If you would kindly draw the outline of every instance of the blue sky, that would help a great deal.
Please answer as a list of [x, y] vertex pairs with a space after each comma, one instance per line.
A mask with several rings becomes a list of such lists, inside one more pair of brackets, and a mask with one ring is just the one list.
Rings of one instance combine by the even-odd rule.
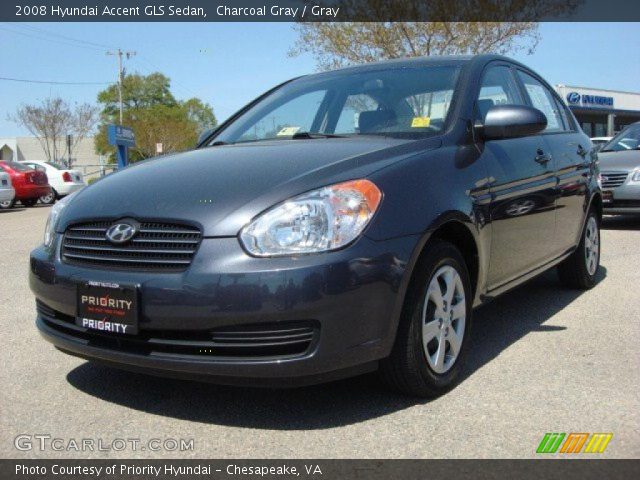
[[[114, 82], [117, 74], [116, 58], [106, 55], [102, 45], [137, 51], [137, 55], [125, 63], [128, 72], [148, 73], [159, 70], [172, 78], [172, 89], [178, 98], [199, 97], [212, 105], [219, 122], [256, 96], [276, 84], [289, 78], [314, 71], [315, 63], [310, 56], [288, 57], [287, 52], [298, 36], [290, 23], [55, 23], [20, 24], [0, 23], [0, 77], [79, 82]], [[640, 92], [640, 23], [542, 23], [540, 27], [541, 41], [533, 55], [517, 54], [516, 58], [540, 73], [551, 83]], [[60, 96], [72, 102], [95, 102], [97, 93], [105, 86], [95, 85], [49, 85], [18, 83], [0, 80], [0, 137], [28, 134], [6, 118], [22, 103], [36, 102], [49, 96]], [[81, 46], [62, 37], [69, 37], [89, 42]], [[45, 34], [41, 30], [54, 33], [59, 36]]]

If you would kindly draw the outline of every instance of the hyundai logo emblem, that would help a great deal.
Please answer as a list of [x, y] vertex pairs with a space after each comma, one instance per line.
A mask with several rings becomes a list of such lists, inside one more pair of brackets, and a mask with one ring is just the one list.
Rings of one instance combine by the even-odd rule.
[[138, 226], [132, 222], [120, 222], [110, 226], [105, 235], [110, 242], [114, 244], [121, 244], [125, 243], [129, 241], [135, 236], [138, 231]]
[[580, 95], [578, 92], [569, 92], [571, 93], [567, 94], [567, 99], [568, 103], [573, 104], [578, 104], [580, 101], [581, 96]]

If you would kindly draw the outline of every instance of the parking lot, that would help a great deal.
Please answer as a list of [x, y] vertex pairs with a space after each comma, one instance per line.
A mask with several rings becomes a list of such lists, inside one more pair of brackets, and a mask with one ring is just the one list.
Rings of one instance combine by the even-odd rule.
[[[562, 289], [551, 271], [476, 312], [470, 360], [463, 383], [447, 395], [429, 402], [394, 395], [378, 387], [374, 375], [295, 390], [268, 390], [228, 387], [165, 379], [114, 370], [60, 353], [40, 338], [34, 325], [34, 301], [28, 287], [28, 254], [41, 240], [49, 207], [0, 211], [0, 325], [4, 347], [0, 349], [0, 432], [0, 456], [8, 458], [36, 457], [145, 458], [158, 457], [231, 458], [324, 457], [361, 458], [532, 457], [545, 432], [613, 432], [614, 436], [603, 456], [621, 458], [640, 456], [640, 295], [640, 218], [611, 217], [603, 224], [601, 271], [598, 286], [586, 293]], [[141, 439], [194, 439], [194, 450], [183, 452], [135, 450], [95, 452], [16, 450], [13, 439], [20, 434], [45, 434], [64, 439]]]

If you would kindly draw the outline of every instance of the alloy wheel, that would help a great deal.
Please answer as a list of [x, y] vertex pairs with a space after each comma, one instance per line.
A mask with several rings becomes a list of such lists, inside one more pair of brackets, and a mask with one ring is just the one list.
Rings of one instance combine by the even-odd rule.
[[52, 192], [48, 194], [40, 197], [40, 201], [44, 204], [49, 204], [53, 203], [55, 197], [53, 192]]
[[588, 273], [592, 276], [595, 274], [598, 267], [599, 259], [599, 236], [598, 225], [595, 217], [591, 216], [588, 221], [586, 226], [584, 243], [585, 245], [585, 260]]
[[456, 269], [451, 266], [447, 265], [437, 270], [430, 281], [423, 308], [422, 317], [422, 339], [424, 352], [428, 363], [432, 370], [439, 374], [443, 374], [452, 368], [460, 352], [465, 332], [466, 306], [465, 294], [462, 280]]

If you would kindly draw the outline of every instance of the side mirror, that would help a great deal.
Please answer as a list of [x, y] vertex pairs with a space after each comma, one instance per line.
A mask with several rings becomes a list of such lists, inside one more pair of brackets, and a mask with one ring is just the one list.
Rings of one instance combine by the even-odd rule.
[[197, 145], [199, 145], [204, 141], [214, 132], [215, 128], [209, 128], [205, 130], [199, 135], [197, 142]]
[[547, 124], [547, 119], [544, 113], [537, 109], [528, 106], [514, 105], [497, 105], [490, 108], [485, 117], [484, 124], [480, 125], [476, 125], [480, 130], [482, 137], [486, 140], [495, 140], [522, 137], [537, 134], [546, 128]]

